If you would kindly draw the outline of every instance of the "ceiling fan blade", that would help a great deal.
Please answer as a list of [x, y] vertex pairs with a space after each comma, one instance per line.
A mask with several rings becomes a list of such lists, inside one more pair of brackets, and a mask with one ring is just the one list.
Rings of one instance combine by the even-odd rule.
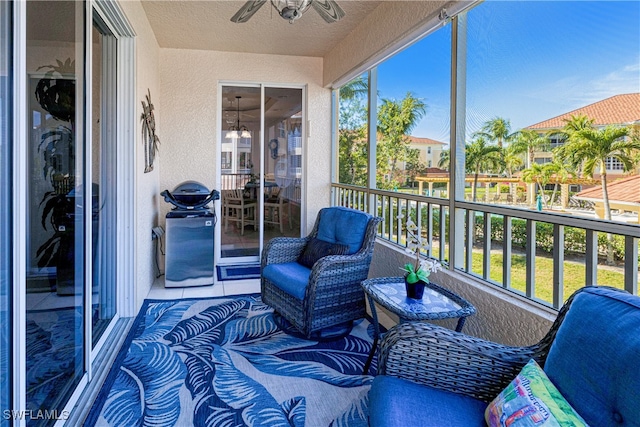
[[244, 23], [248, 21], [268, 0], [248, 0], [238, 11], [231, 19], [232, 22], [237, 23]]
[[332, 23], [337, 21], [344, 17], [345, 13], [341, 7], [333, 0], [311, 0], [311, 5], [318, 13], [327, 23]]

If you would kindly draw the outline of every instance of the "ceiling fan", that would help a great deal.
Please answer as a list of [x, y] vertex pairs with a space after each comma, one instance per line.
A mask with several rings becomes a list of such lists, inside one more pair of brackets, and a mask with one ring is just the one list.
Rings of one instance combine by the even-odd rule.
[[[346, 15], [343, 9], [333, 0], [270, 0], [273, 7], [278, 11], [279, 15], [293, 24], [310, 6], [314, 8], [319, 15], [328, 23], [336, 22]], [[268, 0], [248, 0], [231, 19], [232, 22], [239, 23], [243, 23], [248, 21]]]

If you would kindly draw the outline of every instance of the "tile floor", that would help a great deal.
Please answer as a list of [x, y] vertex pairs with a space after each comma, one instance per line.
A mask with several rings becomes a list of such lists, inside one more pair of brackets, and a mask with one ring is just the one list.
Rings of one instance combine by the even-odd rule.
[[[214, 285], [196, 287], [174, 288], [165, 288], [163, 275], [156, 280], [147, 296], [148, 299], [169, 299], [213, 297], [253, 293], [260, 293], [260, 279], [247, 280], [225, 281], [218, 282]], [[37, 293], [28, 293], [26, 302], [27, 310], [46, 310], [70, 307], [76, 306], [81, 304], [79, 297], [73, 296], [62, 296], [58, 295], [54, 292], [39, 292]], [[98, 303], [98, 293], [94, 294], [94, 302]]]
[[[225, 255], [226, 251], [240, 250], [245, 249], [253, 249], [252, 255], [257, 256], [259, 249], [259, 230], [255, 229], [251, 226], [245, 227], [244, 234], [241, 234], [238, 227], [234, 224], [229, 224], [228, 230], [222, 225], [221, 238], [222, 257], [230, 255]], [[271, 238], [278, 237], [300, 237], [300, 228], [298, 223], [292, 228], [284, 227], [284, 233], [280, 233], [279, 228], [273, 225], [265, 225], [263, 238], [265, 245]], [[244, 256], [240, 254], [239, 256]]]
[[227, 281], [221, 281], [213, 285], [197, 287], [173, 288], [165, 288], [164, 283], [164, 276], [159, 277], [161, 278], [156, 279], [147, 297], [149, 299], [169, 299], [192, 298], [199, 298], [234, 295], [253, 293], [260, 293], [260, 279]]

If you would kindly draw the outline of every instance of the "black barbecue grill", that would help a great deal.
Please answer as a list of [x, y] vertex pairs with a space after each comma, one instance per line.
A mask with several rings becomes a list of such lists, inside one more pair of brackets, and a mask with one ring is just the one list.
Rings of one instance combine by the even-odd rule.
[[171, 192], [165, 190], [161, 193], [165, 201], [173, 205], [173, 209], [166, 216], [165, 287], [183, 287], [213, 285], [214, 281], [214, 231], [216, 220], [215, 211], [209, 208], [209, 204], [219, 199], [219, 192], [215, 190], [210, 191], [203, 184], [193, 181], [187, 181], [180, 184]]

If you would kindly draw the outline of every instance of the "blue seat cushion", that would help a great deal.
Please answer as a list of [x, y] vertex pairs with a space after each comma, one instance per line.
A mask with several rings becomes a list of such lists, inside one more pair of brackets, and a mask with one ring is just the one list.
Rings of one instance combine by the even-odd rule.
[[544, 369], [550, 379], [566, 399], [590, 426], [604, 426], [621, 425], [640, 426], [640, 297], [604, 288], [587, 288], [575, 297], [550, 349]]
[[280, 289], [300, 300], [304, 299], [306, 289], [311, 271], [310, 269], [296, 262], [290, 262], [288, 263], [267, 265], [263, 270], [262, 275]]
[[343, 244], [349, 247], [347, 254], [353, 254], [359, 251], [362, 246], [369, 220], [372, 218], [369, 214], [353, 209], [341, 207], [331, 207], [320, 210], [320, 220], [318, 228], [317, 238], [326, 242]]
[[375, 378], [369, 394], [370, 427], [465, 427], [486, 426], [484, 418], [484, 411], [487, 405], [485, 402], [466, 396], [418, 384], [394, 377], [381, 375]]

